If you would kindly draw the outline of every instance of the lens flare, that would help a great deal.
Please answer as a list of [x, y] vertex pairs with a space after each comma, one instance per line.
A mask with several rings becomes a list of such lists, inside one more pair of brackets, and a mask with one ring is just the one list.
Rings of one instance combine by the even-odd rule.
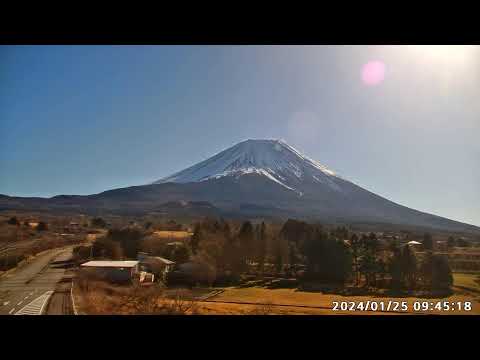
[[362, 80], [365, 85], [370, 86], [374, 86], [379, 84], [383, 82], [385, 77], [385, 64], [380, 61], [370, 61], [363, 66], [362, 73]]

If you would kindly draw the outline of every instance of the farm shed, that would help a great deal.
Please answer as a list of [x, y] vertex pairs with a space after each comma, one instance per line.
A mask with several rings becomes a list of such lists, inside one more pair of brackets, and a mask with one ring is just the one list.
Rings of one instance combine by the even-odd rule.
[[103, 279], [113, 282], [127, 282], [131, 281], [135, 277], [138, 272], [138, 261], [89, 261], [81, 265], [81, 270], [85, 272]]

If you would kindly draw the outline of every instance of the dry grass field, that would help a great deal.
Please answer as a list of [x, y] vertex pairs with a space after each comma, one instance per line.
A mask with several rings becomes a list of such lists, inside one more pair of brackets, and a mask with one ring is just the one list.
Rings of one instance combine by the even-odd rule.
[[454, 294], [446, 298], [432, 299], [426, 299], [411, 297], [358, 296], [344, 296], [340, 295], [298, 291], [294, 289], [268, 289], [256, 287], [249, 288], [226, 288], [224, 292], [210, 299], [208, 304], [213, 312], [216, 307], [220, 310], [227, 308], [231, 311], [237, 310], [240, 313], [245, 312], [249, 307], [262, 304], [271, 304], [273, 314], [338, 314], [365, 315], [394, 314], [393, 312], [369, 311], [332, 311], [332, 305], [334, 301], [341, 302], [362, 302], [373, 301], [386, 303], [389, 301], [407, 301], [409, 310], [408, 313], [414, 313], [412, 304], [416, 301], [425, 301], [432, 302], [441, 301], [456, 302], [461, 301], [463, 302], [468, 301], [472, 302], [472, 311], [465, 311], [445, 312], [436, 310], [427, 312], [419, 311], [416, 313], [449, 314], [480, 314], [480, 307], [479, 298], [468, 294]]
[[[306, 292], [293, 289], [269, 289], [257, 287], [241, 288], [229, 287], [219, 294], [206, 299], [200, 299], [209, 293], [211, 289], [133, 289], [129, 287], [119, 287], [103, 283], [91, 283], [88, 287], [78, 291], [76, 300], [86, 314], [184, 314], [207, 315], [369, 315], [434, 314], [480, 314], [480, 307], [479, 298], [466, 293], [456, 293], [446, 298], [438, 299], [426, 299], [411, 297], [346, 296], [316, 292]], [[358, 302], [374, 301], [387, 303], [389, 301], [407, 301], [409, 309], [407, 312], [369, 311], [332, 311], [333, 301]], [[465, 311], [445, 312], [436, 310], [432, 311], [413, 311], [413, 305], [414, 301], [425, 301], [472, 302], [472, 311]]]
[[469, 291], [480, 294], [480, 273], [478, 274], [453, 273], [454, 281], [454, 286], [459, 287], [468, 291]]

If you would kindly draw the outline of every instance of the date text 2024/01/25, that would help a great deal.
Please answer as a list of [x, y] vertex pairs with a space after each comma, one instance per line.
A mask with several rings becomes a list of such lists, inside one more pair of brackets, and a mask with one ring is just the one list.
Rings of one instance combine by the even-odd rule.
[[406, 301], [396, 301], [392, 300], [386, 301], [350, 301], [332, 302], [332, 311], [362, 311], [385, 312], [417, 312], [440, 311], [446, 312], [461, 311], [472, 311], [472, 303], [467, 301], [463, 302], [435, 301], [437, 302], [425, 301], [416, 301], [411, 304]]

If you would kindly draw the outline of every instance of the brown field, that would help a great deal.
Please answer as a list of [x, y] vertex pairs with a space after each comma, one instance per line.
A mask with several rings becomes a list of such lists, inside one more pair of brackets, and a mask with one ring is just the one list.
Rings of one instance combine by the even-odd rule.
[[416, 312], [424, 314], [428, 313], [443, 314], [480, 314], [480, 307], [479, 298], [468, 294], [454, 294], [446, 298], [432, 299], [425, 299], [413, 297], [401, 297], [359, 296], [344, 296], [340, 295], [297, 291], [294, 289], [269, 289], [254, 287], [250, 288], [226, 288], [224, 292], [208, 300], [211, 305], [212, 311], [218, 306], [220, 311], [225, 306], [232, 311], [236, 308], [229, 305], [237, 305], [237, 310], [241, 313], [249, 307], [262, 304], [270, 304], [273, 308], [272, 313], [287, 314], [350, 314], [354, 315], [367, 314], [373, 315], [384, 314], [393, 314], [392, 312], [354, 311], [332, 311], [332, 305], [334, 301], [341, 302], [362, 302], [371, 301], [387, 303], [389, 301], [408, 301], [409, 313], [416, 313], [413, 309], [413, 303], [416, 301], [426, 301], [431, 302], [442, 301], [454, 302], [461, 301], [463, 302], [468, 301], [472, 302], [472, 311], [456, 311], [446, 312], [440, 311]]
[[453, 274], [454, 280], [454, 286], [474, 293], [478, 293], [480, 297], [480, 273], [476, 274], [456, 273]]
[[[206, 295], [213, 289], [167, 289], [161, 290], [157, 303], [162, 304], [170, 309], [179, 293], [184, 305], [188, 305], [192, 298], [198, 298], [183, 314], [212, 315], [369, 315], [436, 314], [440, 315], [459, 314], [465, 315], [470, 314], [480, 315], [480, 297], [467, 292], [456, 292], [452, 295], [445, 298], [433, 299], [427, 299], [412, 297], [382, 297], [373, 295], [369, 296], [346, 296], [316, 292], [298, 291], [294, 289], [269, 289], [257, 287], [243, 288], [228, 287], [220, 294], [201, 300], [197, 297]], [[84, 313], [95, 314], [126, 314], [145, 313], [143, 309], [137, 306], [139, 299], [153, 300], [152, 293], [148, 294], [148, 288], [143, 296], [138, 297], [139, 292], [127, 287], [119, 287], [107, 284], [93, 284], [88, 291], [78, 291], [78, 303], [83, 305]], [[379, 311], [332, 311], [332, 305], [334, 301], [341, 302], [364, 302], [371, 301], [382, 302], [386, 305], [390, 301], [407, 301], [409, 309], [407, 312]], [[412, 304], [416, 301], [441, 302], [446, 301], [450, 303], [459, 301], [464, 302], [468, 301], [472, 303], [472, 311], [453, 311], [447, 312], [435, 310], [414, 312]], [[167, 310], [161, 310], [163, 314]]]

